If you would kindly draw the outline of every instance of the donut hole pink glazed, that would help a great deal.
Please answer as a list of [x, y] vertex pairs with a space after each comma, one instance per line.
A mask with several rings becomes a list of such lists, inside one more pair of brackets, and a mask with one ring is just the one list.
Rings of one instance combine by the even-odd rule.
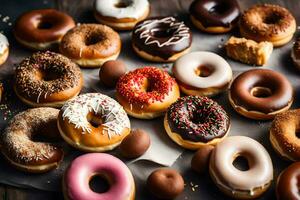
[[[64, 176], [63, 184], [64, 198], [70, 200], [130, 200], [134, 199], [135, 194], [135, 190], [134, 181], [131, 172], [123, 162], [117, 158], [111, 155], [103, 153], [90, 153], [78, 157], [71, 163]], [[103, 177], [108, 184], [109, 182], [109, 188], [107, 188], [107, 191], [102, 189], [97, 191], [103, 192], [99, 193], [93, 190], [90, 186], [91, 181], [98, 176]]]

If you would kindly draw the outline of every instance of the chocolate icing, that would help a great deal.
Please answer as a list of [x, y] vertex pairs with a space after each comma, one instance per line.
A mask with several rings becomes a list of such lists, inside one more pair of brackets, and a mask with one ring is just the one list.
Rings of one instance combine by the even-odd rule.
[[241, 13], [240, 14], [240, 9], [238, 4], [236, 0], [195, 0], [191, 5], [189, 10], [190, 10], [191, 15], [201, 22], [201, 24], [205, 27], [214, 27], [216, 26], [229, 27], [233, 24], [237, 23], [239, 17]]
[[154, 18], [151, 18], [138, 23], [133, 30], [132, 39], [133, 44], [140, 50], [144, 51], [152, 55], [157, 56], [166, 60], [170, 57], [177, 53], [179, 53], [190, 47], [192, 40], [191, 31], [184, 23], [179, 21], [173, 17], [158, 17]]
[[300, 171], [300, 162], [296, 162], [283, 171], [279, 177], [276, 188], [276, 192], [277, 198], [279, 200], [294, 199], [298, 199], [300, 198], [299, 191]]
[[206, 97], [191, 96], [187, 96], [181, 98], [174, 103], [169, 108], [167, 112], [167, 117], [168, 123], [172, 132], [179, 134], [183, 139], [195, 142], [208, 142], [216, 138], [220, 138], [224, 136], [227, 132], [229, 128], [230, 123], [230, 119], [225, 111], [222, 107], [212, 100]]
[[[277, 72], [271, 70], [263, 69], [256, 69], [247, 71], [238, 76], [233, 82], [230, 89], [230, 94], [233, 101], [237, 106], [241, 106], [250, 111], [257, 111], [267, 113], [265, 114], [279, 110], [285, 107], [292, 101], [293, 97], [293, 89], [289, 81], [281, 74]], [[251, 90], [255, 87], [262, 87], [267, 88], [271, 91], [271, 95], [266, 97], [256, 97], [251, 94]]]

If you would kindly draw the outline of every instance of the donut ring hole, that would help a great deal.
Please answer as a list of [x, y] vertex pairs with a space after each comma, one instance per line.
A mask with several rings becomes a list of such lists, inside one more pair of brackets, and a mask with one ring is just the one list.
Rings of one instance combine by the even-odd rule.
[[224, 3], [218, 3], [220, 4], [216, 4], [212, 6], [208, 9], [208, 12], [211, 14], [224, 14], [228, 11], [229, 7], [228, 4]]
[[251, 95], [258, 98], [266, 98], [272, 96], [272, 90], [270, 88], [257, 86], [258, 87], [253, 87], [250, 92]]
[[104, 193], [108, 192], [111, 186], [111, 184], [109, 180], [105, 175], [101, 174], [95, 174], [90, 178], [89, 185], [90, 189], [94, 192], [99, 193]]
[[36, 76], [37, 80], [39, 80], [49, 82], [59, 79], [62, 76], [59, 73], [55, 72], [54, 71], [49, 69], [44, 69], [46, 70], [40, 70], [36, 72]]
[[196, 124], [200, 125], [198, 124], [203, 124], [207, 122], [207, 115], [203, 115], [202, 111], [198, 110], [194, 110], [193, 114], [191, 115], [190, 119], [192, 123]]
[[151, 29], [150, 31], [150, 35], [156, 38], [169, 38], [173, 36], [176, 30], [177, 29], [171, 28], [168, 27], [170, 26], [161, 25]]
[[103, 34], [100, 34], [96, 32], [95, 32], [93, 33], [92, 33], [88, 35], [86, 36], [88, 37], [86, 37], [84, 42], [86, 46], [94, 45], [98, 43], [104, 39], [102, 35]]
[[100, 115], [93, 112], [89, 112], [91, 113], [88, 113], [87, 117], [87, 121], [94, 127], [97, 128], [103, 124], [104, 123], [104, 119]]
[[53, 27], [53, 23], [49, 21], [41, 21], [37, 24], [37, 28], [40, 29], [51, 29]]
[[[299, 140], [300, 138], [300, 128], [296, 128], [295, 133], [296, 136]], [[300, 178], [300, 176], [298, 177]], [[299, 184], [300, 186], [300, 183]], [[299, 179], [299, 180], [300, 180], [300, 179]]]
[[113, 5], [117, 8], [126, 8], [130, 6], [131, 4], [132, 6], [132, 1], [130, 0], [126, 0], [128, 1], [121, 1]]
[[214, 69], [210, 66], [205, 65], [202, 65], [198, 66], [195, 70], [195, 74], [198, 76], [203, 77], [207, 77], [211, 75], [213, 73]]
[[269, 25], [278, 24], [283, 18], [281, 14], [275, 12], [273, 13], [272, 13], [268, 15], [267, 14], [263, 20], [264, 23]]
[[241, 171], [248, 171], [250, 169], [248, 160], [245, 156], [241, 155], [237, 155], [234, 159], [232, 163], [233, 166], [237, 169]]

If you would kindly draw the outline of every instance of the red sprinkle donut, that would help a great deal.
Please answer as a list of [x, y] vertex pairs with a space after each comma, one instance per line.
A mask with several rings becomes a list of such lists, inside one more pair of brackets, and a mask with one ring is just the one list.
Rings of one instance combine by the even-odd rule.
[[179, 88], [177, 84], [173, 78], [166, 72], [158, 68], [152, 67], [144, 67], [130, 72], [121, 77], [118, 82], [116, 88], [116, 95], [117, 99], [124, 108], [128, 114], [136, 118], [149, 119], [160, 116], [165, 112], [170, 105], [178, 99], [180, 95]]
[[60, 42], [60, 41], [66, 32], [75, 26], [75, 23], [72, 18], [68, 15], [54, 9], [41, 9], [39, 10], [34, 10], [27, 12], [20, 16], [16, 22], [14, 29], [14, 34], [16, 38], [20, 43], [29, 48], [39, 50], [49, 49], [54, 45]]

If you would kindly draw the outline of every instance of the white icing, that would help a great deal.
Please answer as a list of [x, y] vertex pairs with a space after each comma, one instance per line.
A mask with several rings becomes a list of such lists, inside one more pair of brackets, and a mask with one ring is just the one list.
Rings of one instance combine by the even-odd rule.
[[[189, 28], [182, 22], [177, 21], [174, 17], [164, 17], [166, 18], [158, 19], [154, 19], [146, 20], [142, 23], [137, 26], [135, 30], [135, 34], [136, 33], [142, 32], [140, 34], [140, 39], [146, 38], [145, 39], [145, 45], [155, 44], [159, 47], [174, 45], [179, 43], [183, 40], [188, 39], [190, 36]], [[172, 36], [168, 40], [163, 42], [164, 43], [160, 43], [160, 41], [154, 39], [151, 33], [155, 32], [156, 31], [160, 29], [152, 28], [151, 30], [151, 27], [155, 27], [156, 24], [167, 24], [169, 27], [169, 29], [175, 29], [175, 31]]]
[[[193, 52], [185, 55], [176, 60], [173, 67], [173, 72], [175, 77], [180, 81], [190, 86], [198, 88], [203, 88], [218, 87], [224, 85], [229, 82], [232, 78], [232, 70], [229, 64], [220, 56], [214, 53], [205, 51], [200, 51], [196, 52]], [[212, 73], [206, 77], [201, 77], [196, 74], [195, 71], [199, 66], [204, 66], [212, 69]]]
[[[95, 2], [95, 6], [96, 12], [97, 12], [102, 16], [109, 17], [113, 17], [118, 19], [127, 18], [131, 18], [138, 19], [142, 17], [149, 8], [149, 4], [148, 0], [96, 0]], [[124, 3], [130, 5], [128, 6], [123, 8], [119, 8], [115, 6], [119, 3]]]
[[8, 40], [5, 35], [4, 35], [0, 33], [0, 54], [3, 54], [6, 49], [7, 49], [9, 45]]
[[82, 129], [82, 134], [91, 132], [90, 124], [87, 118], [88, 113], [93, 112], [97, 115], [101, 116], [103, 120], [103, 126], [105, 126], [104, 130], [107, 132], [109, 138], [111, 138], [112, 134], [116, 134], [120, 135], [124, 128], [130, 128], [130, 122], [128, 117], [122, 106], [117, 102], [113, 99], [105, 95], [98, 93], [88, 93], [79, 96], [72, 100], [67, 102], [62, 108], [62, 113], [63, 111], [62, 117], [67, 120], [71, 123], [74, 124], [76, 129]]
[[[213, 162], [213, 169], [215, 173], [215, 177], [219, 184], [226, 187], [233, 191], [243, 190], [247, 191], [253, 195], [254, 189], [261, 188], [265, 187], [273, 178], [273, 167], [271, 159], [268, 153], [264, 147], [254, 139], [244, 136], [231, 136], [218, 143], [212, 154], [211, 158], [211, 162]], [[234, 159], [239, 155], [244, 156], [248, 161], [249, 166], [249, 170], [243, 171], [236, 168], [233, 164]]]

